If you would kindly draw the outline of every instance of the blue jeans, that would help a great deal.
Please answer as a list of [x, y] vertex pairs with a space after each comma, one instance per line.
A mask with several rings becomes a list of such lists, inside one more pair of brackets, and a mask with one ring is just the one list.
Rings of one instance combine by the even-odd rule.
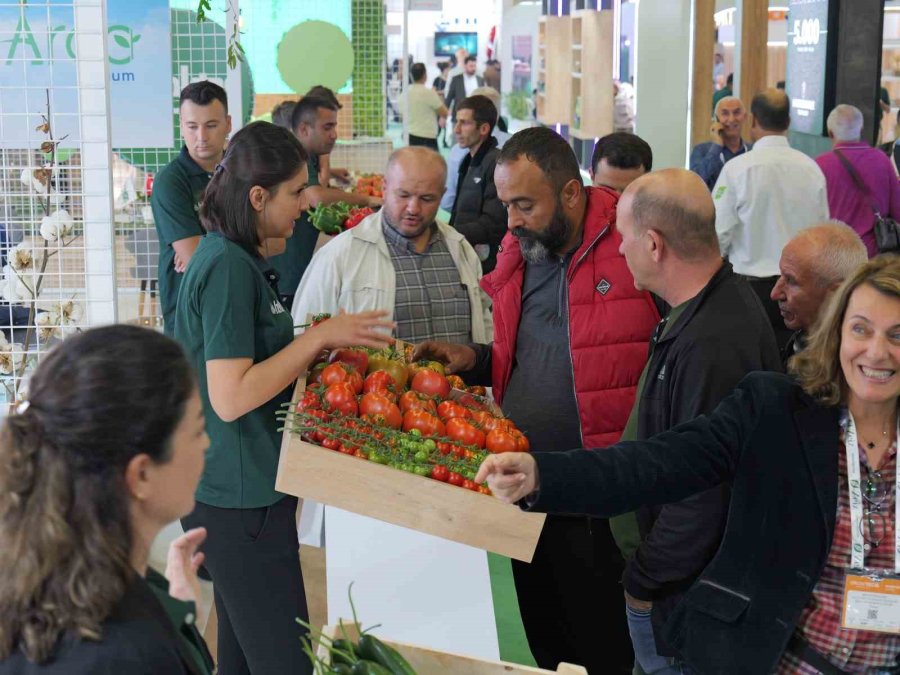
[[634, 610], [626, 605], [626, 613], [629, 631], [633, 645], [636, 661], [645, 675], [689, 675], [692, 671], [672, 657], [661, 656], [657, 653], [651, 620], [651, 612], [642, 612]]

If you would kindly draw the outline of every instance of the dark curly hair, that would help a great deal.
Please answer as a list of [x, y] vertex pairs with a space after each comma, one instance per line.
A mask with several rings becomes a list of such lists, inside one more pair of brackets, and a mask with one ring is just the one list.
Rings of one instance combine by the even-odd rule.
[[122, 324], [94, 329], [66, 340], [50, 352], [35, 371], [28, 386], [28, 405], [5, 419], [0, 434], [0, 566], [5, 578], [0, 585], [0, 662], [19, 649], [34, 663], [48, 661], [63, 634], [96, 640], [101, 638], [101, 627], [136, 574], [129, 561], [133, 538], [123, 472], [137, 454], [146, 454], [159, 464], [171, 460], [170, 439], [196, 386], [193, 372], [179, 344], [152, 330]]

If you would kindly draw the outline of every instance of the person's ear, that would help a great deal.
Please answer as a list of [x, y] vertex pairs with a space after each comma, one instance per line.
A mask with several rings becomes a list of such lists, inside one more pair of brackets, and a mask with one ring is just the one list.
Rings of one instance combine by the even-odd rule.
[[577, 200], [583, 188], [581, 180], [571, 179], [563, 187], [561, 194], [561, 198], [563, 202], [567, 207], [572, 208], [576, 205]]
[[251, 186], [248, 196], [252, 207], [257, 213], [264, 211], [269, 194], [266, 189], [258, 185]]
[[232, 118], [230, 115], [226, 115], [226, 136], [230, 135], [232, 130]]
[[665, 241], [660, 232], [653, 229], [650, 229], [646, 231], [647, 251], [653, 260], [658, 263], [662, 256], [665, 244]]
[[126, 487], [131, 497], [136, 500], [141, 501], [149, 497], [151, 490], [149, 478], [153, 463], [149, 455], [145, 454], [138, 454], [133, 457], [126, 466], [124, 475]]

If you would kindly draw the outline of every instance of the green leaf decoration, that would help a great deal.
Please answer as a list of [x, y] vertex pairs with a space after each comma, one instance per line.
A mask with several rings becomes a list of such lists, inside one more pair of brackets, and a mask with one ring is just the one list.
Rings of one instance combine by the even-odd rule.
[[120, 35], [115, 35], [114, 38], [115, 42], [120, 46], [127, 49], [130, 45], [128, 40], [124, 37]]

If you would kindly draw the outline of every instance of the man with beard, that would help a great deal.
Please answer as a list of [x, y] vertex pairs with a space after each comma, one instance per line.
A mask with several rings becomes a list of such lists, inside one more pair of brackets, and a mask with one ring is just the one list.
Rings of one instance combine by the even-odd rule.
[[481, 263], [474, 250], [456, 230], [435, 220], [446, 179], [446, 163], [435, 150], [419, 146], [397, 150], [390, 156], [385, 175], [384, 207], [321, 248], [312, 259], [299, 285], [292, 309], [295, 324], [304, 324], [308, 315], [323, 312], [335, 314], [340, 310], [355, 313], [365, 308], [389, 310], [396, 324], [395, 337], [411, 342], [434, 340], [488, 343], [492, 334], [490, 305], [478, 283], [481, 276]]
[[[481, 282], [493, 301], [495, 329], [493, 344], [453, 344], [429, 342], [418, 346], [417, 357], [437, 358], [470, 381], [490, 384], [506, 415], [527, 434], [533, 449], [559, 451], [580, 447], [602, 447], [604, 443], [618, 440], [628, 419], [658, 313], [648, 292], [638, 291], [620, 250], [621, 238], [615, 227], [617, 193], [607, 188], [583, 187], [576, 156], [565, 140], [548, 128], [529, 128], [514, 135], [501, 150], [494, 175], [499, 197], [508, 210], [508, 233], [502, 243], [495, 270]], [[531, 564], [512, 562], [522, 616], [530, 647], [540, 667], [554, 671], [560, 661], [583, 665], [592, 673], [632, 673], [633, 655], [624, 617], [621, 577], [624, 565], [606, 519], [548, 516]]]

